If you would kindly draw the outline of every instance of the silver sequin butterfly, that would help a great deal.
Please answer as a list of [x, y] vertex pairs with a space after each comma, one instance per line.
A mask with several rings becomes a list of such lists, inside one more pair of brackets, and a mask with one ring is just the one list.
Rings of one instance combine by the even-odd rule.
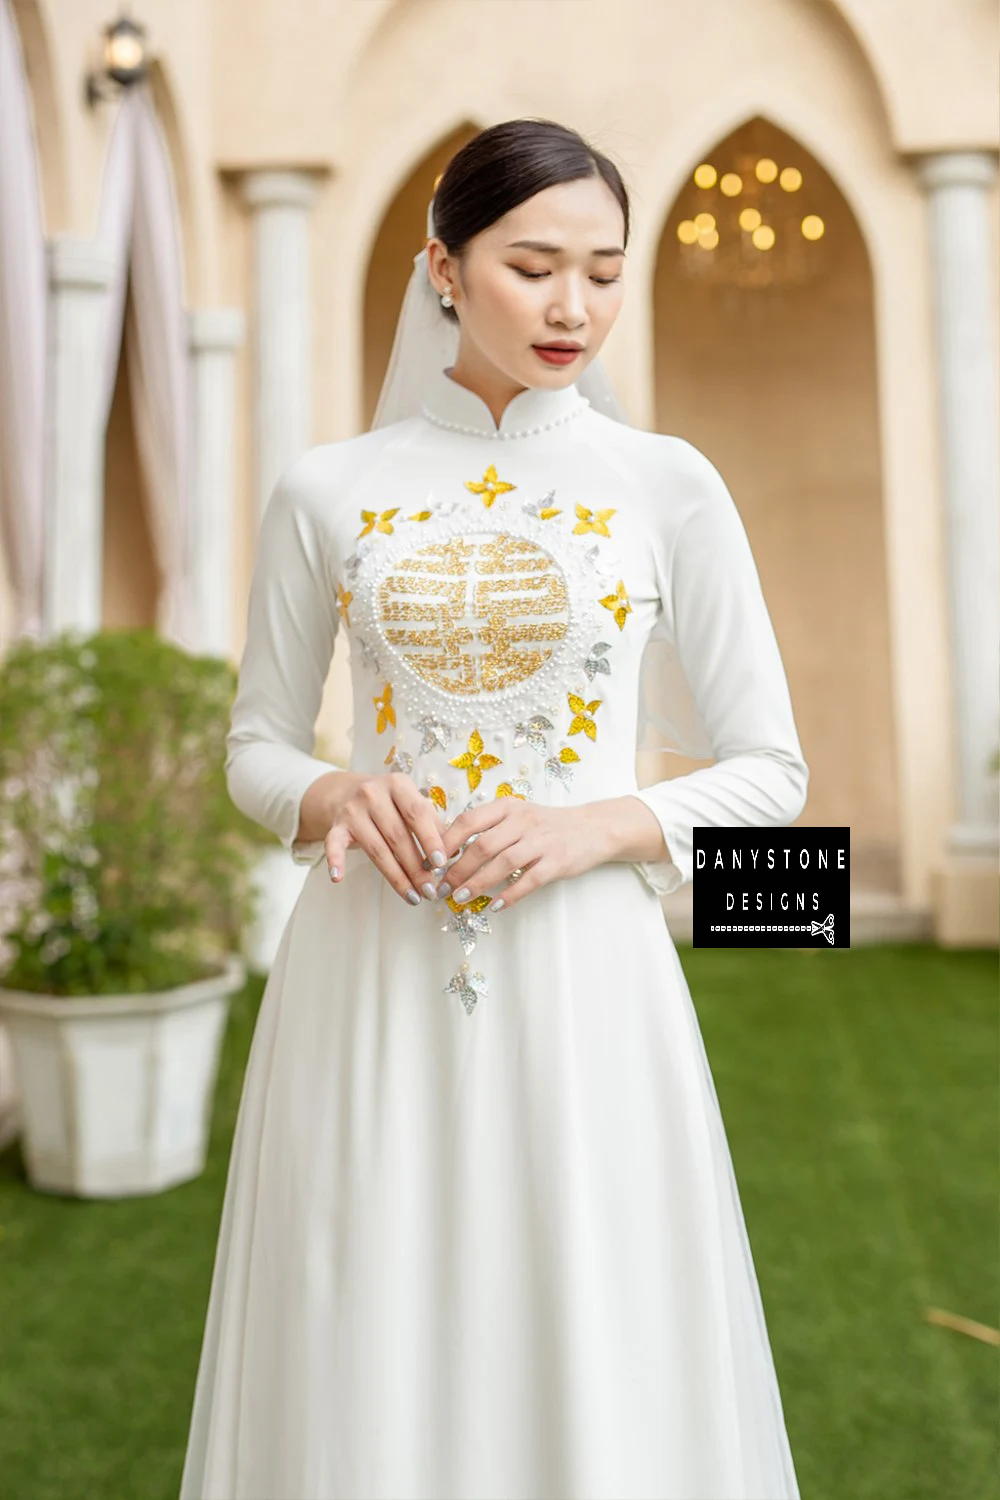
[[526, 743], [539, 754], [544, 756], [548, 748], [543, 730], [551, 730], [555, 727], [552, 722], [542, 714], [536, 714], [526, 721], [519, 722], [515, 725], [513, 744], [516, 748]]
[[430, 715], [417, 721], [417, 726], [422, 732], [423, 737], [420, 750], [420, 754], [427, 754], [436, 747], [446, 749], [453, 732], [445, 722]]
[[476, 946], [477, 935], [490, 934], [492, 930], [485, 912], [466, 909], [452, 914], [449, 921], [440, 928], [444, 932], [457, 932], [464, 951], [468, 955]]
[[464, 968], [451, 977], [445, 989], [445, 993], [458, 994], [466, 1010], [467, 1014], [471, 1014], [479, 998], [484, 997], [487, 993], [487, 982], [484, 975], [477, 971], [470, 973]]
[[602, 673], [610, 676], [610, 665], [604, 656], [611, 648], [610, 642], [598, 641], [591, 649], [583, 665], [589, 681], [593, 681], [596, 674]]

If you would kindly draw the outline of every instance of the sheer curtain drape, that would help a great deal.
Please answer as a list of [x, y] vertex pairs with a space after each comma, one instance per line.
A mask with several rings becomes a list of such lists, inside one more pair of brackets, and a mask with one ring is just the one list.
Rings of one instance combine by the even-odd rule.
[[[97, 238], [113, 253], [118, 270], [106, 294], [105, 329], [101, 351], [99, 427], [106, 430], [124, 336], [129, 339], [130, 396], [155, 558], [161, 581], [156, 626], [163, 635], [196, 649], [200, 638], [190, 556], [192, 521], [191, 384], [178, 213], [169, 155], [148, 89], [143, 85], [124, 94], [111, 136], [102, 185]], [[62, 440], [47, 416], [48, 296], [45, 235], [31, 98], [18, 31], [8, 0], [0, 0], [0, 539], [14, 599], [13, 636], [44, 633], [45, 445]], [[126, 330], [126, 303], [132, 309]]]
[[[175, 194], [168, 152], [147, 90], [139, 87], [124, 96], [110, 144], [102, 192], [98, 237], [113, 251], [119, 268], [108, 292], [104, 355], [102, 413], [105, 426], [110, 411], [123, 336], [129, 339], [130, 394], [156, 562], [162, 579], [156, 627], [164, 635], [196, 648], [199, 634], [192, 595], [190, 556], [192, 475], [190, 379], [184, 306], [183, 269]], [[126, 328], [125, 309], [131, 281], [130, 317]]]
[[46, 313], [45, 233], [29, 92], [17, 29], [7, 0], [0, 0], [0, 537], [14, 599], [13, 635], [42, 634]]

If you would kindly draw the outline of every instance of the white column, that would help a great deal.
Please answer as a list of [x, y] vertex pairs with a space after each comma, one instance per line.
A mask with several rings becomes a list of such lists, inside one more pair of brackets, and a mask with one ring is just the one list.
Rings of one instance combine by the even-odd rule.
[[997, 743], [1000, 687], [1000, 607], [998, 603], [998, 489], [1000, 485], [997, 350], [988, 190], [997, 173], [997, 157], [991, 151], [945, 152], [919, 159], [918, 178], [928, 194], [938, 354], [938, 375], [950, 590], [957, 779], [956, 816], [950, 839], [953, 853], [995, 856], [998, 852], [996, 777], [987, 768]]
[[309, 291], [308, 215], [318, 191], [314, 177], [307, 172], [267, 170], [249, 173], [242, 182], [245, 201], [253, 209], [255, 418], [255, 465], [254, 484], [258, 525], [277, 478], [311, 443], [312, 412], [311, 395], [311, 334], [312, 314]]
[[101, 411], [102, 382], [99, 376], [106, 364], [107, 291], [117, 269], [113, 255], [98, 241], [61, 235], [47, 245], [49, 278], [44, 567], [44, 628], [47, 635], [72, 627], [87, 631], [98, 630], [102, 623], [102, 576], [105, 427]]
[[233, 616], [233, 566], [235, 535], [235, 353], [246, 337], [243, 311], [235, 308], [195, 309], [188, 316], [193, 402], [193, 481], [190, 567], [195, 616], [199, 624], [198, 650], [227, 658], [231, 648]]

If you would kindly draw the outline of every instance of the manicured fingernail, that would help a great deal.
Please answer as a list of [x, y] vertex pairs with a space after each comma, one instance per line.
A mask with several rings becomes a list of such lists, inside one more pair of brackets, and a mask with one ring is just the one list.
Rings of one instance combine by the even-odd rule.
[[468, 887], [463, 886], [461, 889], [455, 892], [455, 900], [460, 903], [467, 901], [469, 898], [470, 893]]
[[432, 883], [428, 882], [423, 884], [422, 888], [424, 895], [430, 899], [436, 897], [437, 893], [435, 886]]
[[446, 881], [440, 884], [437, 893], [439, 897], [447, 897], [451, 892], [451, 885]]
[[498, 911], [505, 906], [505, 902], [503, 898], [496, 898], [490, 905], [490, 911]]
[[421, 898], [417, 891], [411, 888], [407, 892], [407, 899], [413, 904], [417, 905], [421, 904]]
[[340, 870], [338, 866], [335, 865], [330, 868], [330, 877], [333, 881], [339, 879], [340, 875]]

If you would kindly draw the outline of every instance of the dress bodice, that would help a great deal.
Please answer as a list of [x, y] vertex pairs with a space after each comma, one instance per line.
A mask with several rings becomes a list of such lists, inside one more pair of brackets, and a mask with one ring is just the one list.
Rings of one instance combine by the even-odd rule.
[[498, 452], [460, 443], [446, 458], [437, 453], [427, 489], [409, 487], [410, 503], [386, 504], [400, 497], [388, 487], [357, 508], [358, 531], [336, 586], [341, 625], [350, 631], [354, 708], [352, 768], [388, 766], [408, 772], [450, 819], [470, 803], [505, 794], [543, 800], [597, 796], [597, 789], [633, 784], [638, 664], [658, 603], [652, 567], [641, 567], [641, 539], [630, 532], [605, 475], [589, 485], [561, 485], [558, 467], [526, 462], [507, 445]]
[[[277, 833], [294, 858], [313, 865], [323, 857], [323, 842], [297, 842], [301, 799], [312, 782], [336, 767], [314, 755], [314, 729], [338, 634], [347, 634], [353, 707], [350, 770], [406, 772], [449, 824], [469, 806], [505, 796], [563, 806], [632, 794], [645, 801], [661, 823], [667, 856], [634, 864], [652, 891], [664, 895], [692, 877], [694, 827], [788, 824], [802, 810], [808, 780], [779, 651], [746, 533], [728, 487], [709, 460], [686, 440], [636, 429], [592, 410], [576, 387], [522, 389], [507, 405], [498, 424], [484, 401], [440, 370], [429, 382], [419, 415], [305, 453], [278, 481], [262, 521], [226, 764], [230, 795], [247, 814]], [[715, 764], [638, 789], [635, 757], [644, 651], [655, 634], [675, 650]]]

